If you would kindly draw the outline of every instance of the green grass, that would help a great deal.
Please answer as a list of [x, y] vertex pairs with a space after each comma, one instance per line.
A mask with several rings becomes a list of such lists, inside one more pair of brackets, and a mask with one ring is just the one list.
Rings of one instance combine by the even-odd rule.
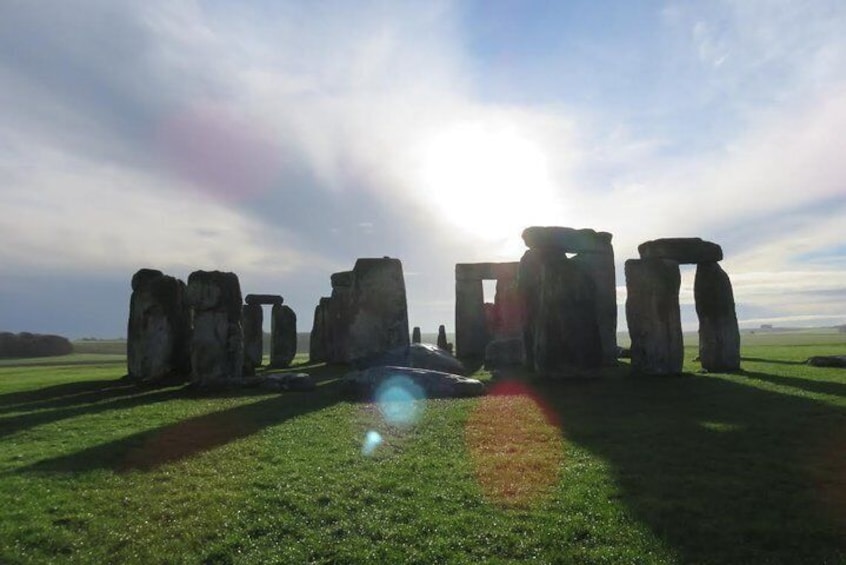
[[[473, 399], [425, 401], [420, 421], [410, 427], [387, 427], [375, 405], [345, 401], [338, 388], [339, 369], [322, 366], [308, 369], [321, 383], [312, 393], [267, 393], [257, 389], [200, 396], [180, 388], [140, 389], [119, 380], [124, 365], [0, 366], [0, 563], [93, 562], [169, 563], [560, 562], [589, 563], [836, 563], [846, 558], [846, 370], [807, 367], [800, 362], [816, 354], [846, 354], [844, 338], [837, 343], [744, 344], [742, 374], [702, 374], [691, 360], [680, 378], [630, 378], [624, 366], [601, 379], [556, 383], [528, 380], [513, 386], [510, 393]], [[370, 457], [361, 454], [367, 431], [378, 430], [384, 441]], [[696, 356], [695, 348], [687, 347], [687, 360]]]

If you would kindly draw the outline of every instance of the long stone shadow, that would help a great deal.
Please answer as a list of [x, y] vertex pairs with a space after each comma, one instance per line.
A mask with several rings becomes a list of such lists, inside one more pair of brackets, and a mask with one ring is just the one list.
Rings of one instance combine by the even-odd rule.
[[767, 373], [742, 370], [738, 374], [751, 378], [768, 382], [775, 384], [798, 388], [810, 392], [823, 394], [827, 394], [846, 397], [846, 383], [841, 383], [829, 381], [823, 381], [776, 375], [772, 375]]
[[94, 380], [78, 381], [49, 386], [34, 390], [30, 390], [8, 393], [0, 395], [0, 413], [63, 407], [85, 404], [126, 396], [138, 395], [138, 387], [133, 383], [124, 379], [106, 380]]
[[829, 404], [764, 390], [713, 376], [686, 376], [678, 379], [624, 378], [595, 381], [532, 384], [558, 416], [563, 435], [607, 461], [621, 493], [621, 500], [634, 516], [679, 553], [681, 562], [843, 562], [846, 550], [846, 411]]
[[177, 462], [236, 440], [250, 436], [265, 428], [308, 413], [329, 407], [341, 400], [340, 385], [335, 374], [325, 372], [315, 378], [318, 385], [315, 391], [285, 393], [240, 391], [231, 393], [199, 394], [189, 391], [181, 391], [182, 395], [203, 398], [237, 395], [244, 396], [259, 394], [268, 398], [256, 402], [191, 418], [92, 447], [67, 455], [40, 461], [17, 471], [23, 473], [70, 473], [104, 469], [122, 472], [134, 470], [149, 471], [169, 463]]

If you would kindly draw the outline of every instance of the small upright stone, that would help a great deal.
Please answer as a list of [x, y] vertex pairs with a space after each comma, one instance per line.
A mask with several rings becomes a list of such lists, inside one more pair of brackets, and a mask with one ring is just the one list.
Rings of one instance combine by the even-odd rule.
[[445, 329], [445, 325], [440, 325], [438, 330], [437, 345], [439, 349], [445, 350], [449, 350], [447, 338]]
[[275, 304], [271, 312], [271, 339], [270, 366], [274, 368], [284, 368], [289, 366], [296, 354], [297, 348], [297, 322], [295, 313], [288, 305]]
[[215, 387], [241, 384], [243, 373], [243, 332], [241, 324], [242, 299], [238, 277], [234, 273], [215, 271], [195, 271], [189, 276], [186, 291], [186, 301], [194, 309], [191, 349], [192, 382], [199, 387]]
[[420, 344], [421, 342], [421, 332], [420, 327], [415, 326], [412, 331], [412, 337], [411, 342], [416, 344]]
[[326, 297], [322, 297], [315, 309], [312, 330], [310, 336], [310, 342], [309, 358], [312, 363], [324, 362], [328, 360], [328, 332], [329, 324], [328, 319], [330, 298]]

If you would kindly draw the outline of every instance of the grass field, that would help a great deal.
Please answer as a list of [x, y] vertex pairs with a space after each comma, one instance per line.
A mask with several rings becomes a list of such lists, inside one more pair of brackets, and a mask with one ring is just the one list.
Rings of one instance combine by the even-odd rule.
[[[0, 366], [0, 563], [80, 562], [187, 563], [529, 562], [622, 563], [840, 563], [846, 561], [846, 370], [815, 368], [800, 363], [813, 354], [846, 354], [846, 336], [786, 338], [782, 333], [777, 343], [744, 340], [742, 374], [697, 374], [698, 365], [689, 360], [684, 377], [672, 378], [631, 378], [624, 365], [599, 379], [551, 383], [522, 378], [491, 383], [492, 394], [478, 399], [418, 401], [419, 421], [404, 427], [387, 426], [376, 405], [345, 401], [338, 388], [339, 368], [309, 368], [321, 384], [311, 393], [268, 393], [257, 389], [203, 396], [178, 388], [139, 389], [118, 379], [126, 372], [122, 363]], [[369, 456], [362, 453], [365, 437], [375, 430], [382, 439]], [[696, 356], [695, 348], [687, 347], [687, 360]]]

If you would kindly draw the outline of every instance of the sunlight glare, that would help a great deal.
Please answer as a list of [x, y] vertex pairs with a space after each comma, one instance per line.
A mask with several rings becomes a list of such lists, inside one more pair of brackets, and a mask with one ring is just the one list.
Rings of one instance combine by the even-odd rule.
[[525, 227], [532, 225], [561, 223], [561, 205], [552, 181], [547, 156], [541, 146], [515, 124], [498, 121], [457, 122], [427, 137], [421, 146], [417, 178], [424, 197], [432, 201], [450, 223], [488, 241], [503, 240], [519, 235]]

